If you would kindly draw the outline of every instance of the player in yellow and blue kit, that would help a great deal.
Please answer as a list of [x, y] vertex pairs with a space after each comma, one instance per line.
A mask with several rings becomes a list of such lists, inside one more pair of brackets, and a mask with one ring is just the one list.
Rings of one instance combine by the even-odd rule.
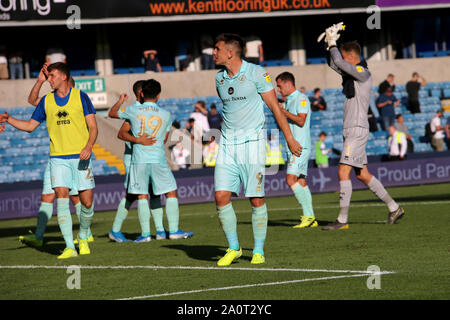
[[133, 137], [140, 137], [147, 134], [157, 139], [154, 145], [133, 144], [133, 147], [127, 193], [138, 195], [138, 214], [142, 231], [141, 236], [134, 242], [146, 242], [151, 241], [150, 232], [150, 210], [148, 204], [148, 191], [151, 182], [154, 195], [166, 194], [166, 212], [169, 224], [169, 239], [190, 238], [194, 233], [184, 232], [178, 228], [179, 220], [179, 213], [176, 182], [165, 157], [164, 146], [172, 124], [171, 114], [157, 105], [161, 90], [160, 83], [152, 79], [146, 81], [142, 86], [141, 101], [129, 107], [120, 109], [117, 105], [108, 112], [110, 117], [129, 120]]
[[98, 131], [95, 116], [95, 110], [88, 96], [79, 90], [69, 86], [70, 71], [67, 65], [63, 63], [55, 63], [48, 66], [48, 80], [54, 92], [48, 94], [42, 98], [32, 116], [28, 121], [15, 119], [6, 113], [0, 116], [0, 122], [6, 121], [17, 129], [30, 132], [36, 129], [42, 121], [47, 121], [47, 126], [50, 139], [50, 169], [52, 189], [56, 192], [58, 222], [66, 244], [65, 250], [57, 259], [65, 259], [78, 255], [73, 242], [72, 223], [69, 207], [69, 191], [75, 189], [79, 191], [81, 204], [79, 242], [80, 254], [90, 254], [88, 243], [88, 234], [94, 213], [93, 202], [93, 189], [95, 185], [92, 173], [92, 165], [90, 159], [92, 148], [96, 140]]
[[[19, 237], [19, 240], [26, 245], [34, 247], [40, 247], [44, 245], [43, 237], [48, 221], [51, 219], [53, 211], [53, 202], [56, 196], [54, 191], [51, 186], [50, 166], [48, 162], [44, 171], [43, 184], [43, 188], [41, 198], [41, 204], [39, 208], [35, 233]], [[47, 80], [47, 69], [48, 65], [44, 64], [40, 71], [37, 80], [30, 93], [27, 101], [34, 106], [38, 105], [42, 97], [39, 97], [40, 90], [42, 86]], [[81, 203], [76, 189], [71, 189], [69, 193], [70, 198], [75, 208], [78, 220], [80, 219], [81, 209]], [[93, 242], [94, 240], [93, 235], [89, 229], [89, 235], [88, 242]], [[72, 77], [69, 80], [69, 84], [71, 88], [75, 87], [75, 83]], [[74, 240], [75, 245], [78, 240]]]
[[242, 60], [244, 42], [240, 36], [232, 34], [222, 34], [217, 37], [213, 57], [216, 64], [225, 67], [216, 74], [216, 90], [223, 103], [223, 120], [219, 148], [214, 177], [216, 206], [220, 223], [227, 239], [229, 247], [226, 254], [216, 263], [220, 266], [227, 266], [242, 255], [242, 250], [240, 246], [236, 229], [237, 225], [237, 219], [231, 203], [231, 194], [239, 194], [241, 183], [243, 184], [245, 196], [250, 198], [252, 209], [252, 221], [254, 240], [254, 246], [252, 264], [265, 263], [264, 250], [264, 244], [266, 236], [268, 215], [264, 199], [265, 157], [265, 133], [263, 129], [265, 120], [264, 109], [264, 102], [270, 108], [285, 136], [289, 147], [294, 154], [301, 155], [301, 146], [293, 137], [287, 122], [281, 112], [269, 74], [261, 67]]
[[314, 214], [312, 204], [312, 196], [306, 181], [308, 166], [311, 150], [310, 127], [311, 109], [308, 97], [296, 89], [294, 76], [288, 72], [284, 72], [277, 76], [276, 81], [278, 90], [285, 102], [285, 107], [281, 110], [288, 120], [290, 128], [294, 137], [302, 145], [302, 153], [299, 158], [287, 150], [289, 163], [287, 169], [286, 182], [291, 188], [295, 196], [303, 210], [303, 216], [301, 216], [301, 223], [293, 227], [295, 228], [318, 227]]

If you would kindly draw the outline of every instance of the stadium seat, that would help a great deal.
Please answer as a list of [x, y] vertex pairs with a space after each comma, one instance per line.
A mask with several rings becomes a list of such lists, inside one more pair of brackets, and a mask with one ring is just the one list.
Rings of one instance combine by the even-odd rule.
[[165, 72], [175, 72], [176, 70], [175, 71], [175, 66], [161, 66], [162, 71]]
[[307, 64], [326, 64], [327, 62], [326, 58], [324, 57], [313, 57], [311, 58], [307, 58], [306, 61], [307, 59]]
[[446, 51], [437, 51], [436, 53], [436, 57], [443, 57], [448, 55], [448, 52]]
[[418, 57], [423, 58], [428, 58], [433, 57], [435, 56], [435, 52], [433, 51], [423, 51], [425, 52], [420, 52], [418, 53]]

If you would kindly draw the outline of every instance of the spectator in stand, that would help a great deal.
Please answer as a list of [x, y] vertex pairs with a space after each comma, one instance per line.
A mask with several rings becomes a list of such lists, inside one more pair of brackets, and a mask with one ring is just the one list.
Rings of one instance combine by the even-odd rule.
[[246, 39], [245, 52], [245, 60], [246, 60], [251, 63], [259, 65], [260, 63], [264, 61], [264, 58], [263, 47], [261, 39], [255, 35], [251, 35]]
[[5, 80], [9, 79], [8, 64], [8, 62], [6, 54], [6, 50], [4, 46], [0, 46], [0, 80]]
[[201, 57], [202, 62], [202, 66], [203, 70], [208, 70], [215, 69], [215, 64], [213, 60], [214, 41], [213, 40], [211, 36], [209, 35], [204, 34], [201, 38], [201, 47], [202, 59]]
[[216, 141], [214, 136], [211, 136], [210, 140], [207, 145], [203, 148], [203, 165], [206, 167], [215, 167], [218, 152], [219, 146], [217, 142]]
[[145, 60], [145, 73], [160, 72], [162, 72], [162, 69], [159, 60], [156, 56], [157, 55], [157, 51], [152, 49], [151, 50], [147, 50], [143, 52], [143, 53]]
[[189, 135], [192, 141], [196, 140], [195, 139], [194, 133], [195, 119], [191, 118], [189, 118], [184, 128], [184, 132]]
[[187, 162], [186, 160], [190, 153], [187, 149], [184, 149], [181, 141], [178, 141], [174, 147], [173, 146], [171, 157], [173, 162], [177, 164], [180, 170], [184, 170], [187, 169]]
[[306, 95], [306, 88], [303, 86], [301, 86], [299, 90], [300, 92]]
[[[208, 112], [206, 108], [206, 105], [204, 101], [200, 100], [195, 104], [193, 113], [191, 113], [190, 118], [193, 118], [195, 121], [194, 128], [195, 126], [195, 131], [199, 133], [201, 137], [204, 133], [205, 133], [209, 131], [210, 129], [207, 116]], [[198, 136], [197, 134], [196, 137]]]
[[8, 61], [9, 65], [10, 77], [12, 79], [23, 79], [24, 77], [23, 57], [23, 53], [19, 50], [15, 50], [9, 55], [9, 59]]
[[327, 105], [325, 99], [321, 96], [321, 92], [320, 88], [315, 88], [314, 91], [314, 96], [309, 98], [311, 103], [311, 110], [314, 111], [325, 111], [327, 107]]
[[447, 149], [450, 150], [450, 115], [447, 117], [445, 129], [446, 135], [446, 141]]
[[381, 94], [377, 99], [376, 104], [380, 112], [382, 120], [382, 128], [384, 131], [388, 131], [389, 126], [394, 125], [395, 121], [395, 110], [394, 108], [398, 106], [400, 102], [393, 94], [392, 88], [387, 88], [384, 94]]
[[379, 84], [378, 88], [378, 92], [380, 95], [385, 93], [388, 88], [391, 88], [393, 92], [394, 91], [395, 91], [394, 75], [392, 74], [388, 74], [387, 78], [382, 82]]
[[408, 129], [404, 123], [404, 119], [403, 115], [399, 114], [397, 115], [396, 116], [396, 121], [395, 126], [398, 131], [402, 132], [406, 135], [407, 143], [407, 153], [413, 153], [414, 151], [414, 144], [412, 140], [412, 137]]
[[327, 136], [327, 135], [323, 130], [321, 133], [320, 131], [319, 139], [316, 143], [315, 148], [315, 162], [318, 168], [328, 168], [329, 164], [329, 161], [328, 154], [332, 152], [332, 150], [327, 148], [324, 142]]
[[441, 118], [443, 117], [444, 109], [441, 109], [437, 110], [436, 115], [431, 119], [430, 123], [430, 127], [431, 131], [433, 134], [431, 144], [434, 150], [440, 152], [444, 151], [444, 143], [445, 133], [443, 125], [442, 127]]
[[391, 161], [400, 160], [404, 160], [406, 159], [407, 147], [407, 142], [406, 135], [402, 132], [398, 131], [395, 126], [391, 125], [388, 129], [390, 136], [388, 139], [389, 151], [389, 158]]
[[221, 130], [222, 119], [221, 115], [217, 112], [217, 109], [215, 104], [212, 104], [210, 107], [210, 111], [208, 112], [208, 116], [207, 116], [210, 129], [216, 129]]
[[266, 143], [266, 166], [278, 165], [282, 168], [284, 167], [285, 163], [285, 162], [282, 155], [282, 146], [280, 143], [279, 139], [279, 135], [271, 133], [268, 138], [268, 140]]
[[[408, 107], [411, 113], [419, 113], [421, 112], [420, 108], [419, 95], [419, 91], [421, 86], [426, 86], [427, 82], [423, 77], [416, 72], [415, 71], [412, 75], [412, 79], [408, 82], [407, 83], [405, 88], [407, 93], [408, 93]], [[419, 79], [421, 80], [419, 83]]]
[[60, 62], [67, 63], [66, 55], [65, 55], [63, 50], [61, 48], [57, 47], [52, 47], [54, 48], [49, 48], [46, 55], [46, 61], [47, 65], [54, 64], [52, 63]]

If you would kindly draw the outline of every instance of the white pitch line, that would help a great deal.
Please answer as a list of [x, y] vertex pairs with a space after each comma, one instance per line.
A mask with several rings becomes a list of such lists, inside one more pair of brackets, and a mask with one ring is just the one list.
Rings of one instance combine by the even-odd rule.
[[254, 284], [216, 288], [205, 289], [185, 291], [176, 292], [168, 293], [134, 297], [118, 299], [116, 300], [134, 300], [154, 298], [170, 296], [187, 294], [200, 293], [214, 291], [219, 291], [236, 289], [240, 289], [265, 286], [282, 285], [298, 283], [314, 281], [329, 280], [346, 278], [355, 277], [363, 277], [368, 275], [366, 274], [358, 274], [354, 275], [334, 276], [327, 277], [315, 278], [296, 280], [285, 281]]
[[364, 270], [338, 270], [316, 269], [287, 268], [243, 268], [221, 267], [200, 267], [178, 266], [93, 266], [85, 265], [87, 266], [80, 265], [58, 266], [30, 265], [13, 265], [9, 266], [0, 266], [0, 269], [66, 269], [70, 267], [77, 267], [81, 269], [147, 269], [186, 270], [198, 270], [233, 271], [264, 271], [287, 272], [306, 272], [329, 273], [355, 273], [365, 275], [370, 275], [393, 274], [393, 271], [387, 271], [375, 272]]
[[[450, 200], [444, 200], [442, 201], [434, 201], [412, 202], [398, 202], [399, 205], [404, 205], [402, 206], [411, 205], [427, 205], [446, 204], [446, 203], [450, 204]], [[354, 207], [362, 208], [367, 207], [379, 207], [386, 206], [385, 204], [380, 201], [380, 203], [364, 204], [352, 204], [349, 206]], [[274, 208], [268, 207], [268, 211], [283, 211], [298, 210], [299, 208], [300, 207], [286, 208]], [[335, 205], [323, 206], [317, 205], [319, 206], [314, 206], [315, 209], [334, 209], [339, 208], [339, 205]], [[252, 210], [235, 210], [237, 213], [252, 212]]]

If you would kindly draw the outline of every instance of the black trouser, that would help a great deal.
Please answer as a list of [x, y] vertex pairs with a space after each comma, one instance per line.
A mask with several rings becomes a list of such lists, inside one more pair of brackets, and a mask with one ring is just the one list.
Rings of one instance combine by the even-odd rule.
[[407, 153], [413, 153], [414, 151], [414, 145], [411, 139], [407, 139]]
[[420, 106], [420, 102], [417, 100], [409, 100], [409, 108], [410, 112], [414, 114], [415, 113], [421, 113]]

